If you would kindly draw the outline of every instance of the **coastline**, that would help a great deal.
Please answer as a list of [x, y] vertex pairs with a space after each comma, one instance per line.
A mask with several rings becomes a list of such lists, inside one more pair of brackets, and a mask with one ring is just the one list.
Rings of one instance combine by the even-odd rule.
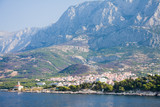
[[131, 92], [133, 91], [127, 92], [118, 93], [112, 92], [108, 92], [96, 91], [90, 90], [76, 91], [75, 92], [71, 91], [53, 91], [46, 89], [44, 89], [40, 91], [36, 90], [37, 91], [16, 91], [4, 89], [5, 90], [0, 90], [0, 92], [13, 92], [22, 93], [20, 92], [25, 93], [46, 93], [61, 94], [88, 94], [103, 95], [114, 95], [129, 96], [156, 96], [160, 97], [160, 92], [143, 91]]

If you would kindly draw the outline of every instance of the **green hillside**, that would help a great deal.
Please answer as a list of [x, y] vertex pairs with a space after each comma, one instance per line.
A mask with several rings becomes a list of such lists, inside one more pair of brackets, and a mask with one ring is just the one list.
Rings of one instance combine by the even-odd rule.
[[77, 75], [81, 74], [88, 73], [90, 72], [90, 68], [88, 66], [80, 64], [74, 64], [70, 66], [59, 72], [60, 74], [67, 75]]
[[[68, 52], [65, 52], [60, 50], [53, 47], [54, 48], [47, 48], [39, 49], [31, 51], [14, 54], [10, 54], [2, 56], [0, 62], [0, 77], [3, 78], [13, 77], [16, 78], [39, 78], [53, 76], [53, 75], [61, 70], [62, 70], [70, 65], [78, 63], [82, 63], [80, 60], [72, 56], [73, 52], [72, 50]], [[77, 54], [78, 56], [78, 53]]]
[[66, 45], [56, 46], [45, 48], [24, 52], [13, 54], [8, 54], [0, 57], [0, 78], [44, 78], [53, 76], [66, 75], [77, 75], [84, 74], [92, 72], [109, 72], [107, 71], [114, 72], [128, 72], [130, 71], [134, 73], [138, 76], [143, 76], [147, 74], [148, 73], [155, 74], [159, 74], [160, 72], [160, 50], [155, 48], [143, 47], [139, 47], [132, 44], [128, 46], [111, 48], [109, 49], [102, 49], [95, 51], [89, 50], [88, 48], [81, 46], [72, 46]]

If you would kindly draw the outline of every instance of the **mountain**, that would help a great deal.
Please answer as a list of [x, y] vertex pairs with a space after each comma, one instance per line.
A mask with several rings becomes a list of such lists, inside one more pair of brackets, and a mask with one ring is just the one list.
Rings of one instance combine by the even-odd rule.
[[132, 72], [139, 76], [146, 75], [147, 73], [151, 73], [155, 74], [160, 73], [160, 68], [159, 64], [160, 60], [160, 25], [160, 2], [156, 0], [106, 0], [104, 1], [99, 1], [85, 2], [81, 4], [69, 7], [60, 18], [58, 21], [50, 26], [43, 28], [31, 28], [25, 29], [21, 31], [9, 33], [10, 32], [0, 32], [0, 78], [41, 78], [53, 76], [66, 75], [79, 75], [89, 73], [114, 72]]
[[32, 34], [33, 36], [38, 30], [39, 29], [31, 28], [33, 29], [29, 28], [27, 28], [21, 31], [9, 33], [10, 32], [0, 32], [0, 53], [3, 54], [3, 53], [16, 52], [20, 51], [25, 48], [28, 44], [30, 44], [32, 38]]
[[[124, 46], [130, 44], [138, 45], [142, 46], [159, 47], [160, 44], [159, 39], [159, 35], [160, 13], [160, 2], [157, 0], [106, 0], [104, 1], [97, 1], [85, 2], [81, 4], [74, 6], [69, 7], [60, 18], [56, 23], [44, 28], [38, 29], [29, 29], [14, 33], [5, 33], [7, 34], [1, 33], [0, 36], [0, 52], [3, 53], [22, 51], [31, 50], [38, 48], [51, 46], [55, 45], [67, 44], [69, 41], [71, 45], [82, 45], [77, 43], [71, 43], [75, 38], [86, 39], [88, 45], [90, 49], [95, 50], [120, 46]], [[80, 37], [85, 36], [85, 38]]]

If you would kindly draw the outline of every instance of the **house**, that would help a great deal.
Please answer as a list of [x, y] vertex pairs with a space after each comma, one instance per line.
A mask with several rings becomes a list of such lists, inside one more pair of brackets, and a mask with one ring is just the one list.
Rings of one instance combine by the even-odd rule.
[[101, 82], [105, 82], [106, 84], [107, 80], [106, 78], [99, 78], [95, 80], [97, 81], [96, 82], [100, 81]]
[[51, 85], [59, 86], [63, 86], [65, 85], [61, 82], [57, 83], [52, 83], [48, 85]]
[[44, 82], [39, 82], [35, 84], [39, 85], [37, 86], [42, 86], [47, 84]]
[[36, 79], [34, 80], [39, 82], [40, 80], [41, 79]]
[[19, 81], [18, 80], [18, 85], [14, 86], [14, 90], [16, 90], [21, 91], [23, 88], [22, 84], [21, 86]]
[[63, 83], [62, 84], [61, 82], [56, 85], [58, 86], [64, 86]]

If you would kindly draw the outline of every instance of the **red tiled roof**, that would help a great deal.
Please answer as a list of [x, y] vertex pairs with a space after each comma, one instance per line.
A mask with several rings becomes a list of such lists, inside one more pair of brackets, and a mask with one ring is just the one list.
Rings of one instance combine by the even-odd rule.
[[22, 86], [20, 85], [16, 85], [16, 87]]

